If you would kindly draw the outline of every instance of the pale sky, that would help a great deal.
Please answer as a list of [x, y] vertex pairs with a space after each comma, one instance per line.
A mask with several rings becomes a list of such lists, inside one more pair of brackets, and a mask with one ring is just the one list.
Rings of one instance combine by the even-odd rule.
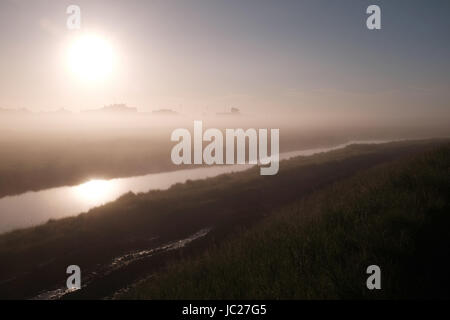
[[[227, 107], [236, 106], [248, 112], [280, 113], [303, 112], [361, 112], [371, 114], [413, 115], [419, 117], [427, 115], [450, 116], [450, 43], [448, 39], [450, 27], [450, 2], [446, 0], [415, 1], [411, 0], [382, 1], [348, 0], [337, 1], [325, 0], [290, 1], [258, 0], [133, 0], [129, 1], [107, 0], [32, 0], [0, 0], [0, 108], [27, 108], [34, 111], [61, 108], [76, 110], [101, 107], [106, 104], [122, 102], [146, 111], [162, 108], [173, 108], [183, 112], [222, 111]], [[79, 35], [93, 33], [106, 39], [112, 48], [116, 63], [108, 77], [96, 83], [85, 83], [68, 71], [67, 49]], [[366, 28], [366, 8], [371, 4], [378, 4], [382, 11], [382, 30], [371, 31]], [[66, 29], [66, 9], [71, 3], [81, 7], [82, 27], [78, 32]]]

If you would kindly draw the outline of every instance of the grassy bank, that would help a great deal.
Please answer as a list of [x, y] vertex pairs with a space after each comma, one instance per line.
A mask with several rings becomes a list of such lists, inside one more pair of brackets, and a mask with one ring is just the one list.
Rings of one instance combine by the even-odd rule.
[[[219, 244], [240, 230], [246, 230], [268, 216], [281, 217], [291, 212], [286, 206], [293, 203], [296, 209], [300, 200], [337, 182], [342, 181], [374, 166], [412, 157], [444, 143], [444, 140], [399, 142], [377, 145], [353, 145], [341, 150], [283, 161], [276, 176], [260, 176], [258, 168], [242, 172], [174, 185], [169, 190], [135, 194], [129, 193], [115, 201], [74, 217], [52, 220], [45, 224], [0, 235], [0, 298], [31, 298], [43, 291], [64, 287], [67, 276], [65, 272], [68, 265], [77, 264], [83, 271], [83, 277], [95, 277], [95, 281], [69, 296], [73, 298], [100, 298], [108, 296], [146, 276], [160, 272], [166, 265], [179, 265], [179, 260], [191, 257], [193, 261], [214, 244]], [[212, 228], [207, 237], [195, 241], [185, 248], [155, 255], [132, 263], [106, 274], [101, 271], [117, 257], [136, 251], [152, 249], [170, 242], [186, 238], [204, 228]], [[244, 290], [248, 286], [239, 276], [233, 290]], [[254, 251], [254, 255], [271, 255], [269, 248]], [[246, 260], [242, 259], [242, 265], [236, 260], [236, 271], [246, 267]], [[313, 205], [320, 202], [311, 200], [311, 212], [317, 210]], [[221, 249], [216, 261], [221, 261], [221, 254], [228, 252]], [[284, 275], [273, 274], [274, 282]], [[247, 240], [235, 240], [247, 246]], [[282, 254], [283, 248], [273, 247]], [[291, 224], [289, 216], [285, 221], [287, 225]], [[271, 295], [270, 291], [260, 291], [265, 294]], [[281, 210], [287, 213], [274, 215]], [[209, 291], [199, 291], [208, 296]], [[283, 263], [289, 264], [289, 259], [285, 259]], [[182, 289], [186, 282], [180, 281]], [[225, 256], [224, 261], [233, 261]], [[253, 293], [249, 291], [247, 296], [251, 297]], [[373, 182], [378, 179], [376, 173]], [[221, 281], [219, 276], [215, 281]]]
[[[307, 198], [275, 211], [261, 222], [248, 230], [237, 233], [222, 244], [210, 247], [205, 254], [176, 263], [126, 294], [121, 298], [167, 299], [193, 298], [224, 299], [247, 299], [394, 298], [448, 298], [450, 281], [450, 191], [450, 144], [414, 158], [376, 167], [315, 193]], [[382, 273], [382, 290], [369, 291], [366, 287], [366, 267], [373, 264], [379, 265]]]

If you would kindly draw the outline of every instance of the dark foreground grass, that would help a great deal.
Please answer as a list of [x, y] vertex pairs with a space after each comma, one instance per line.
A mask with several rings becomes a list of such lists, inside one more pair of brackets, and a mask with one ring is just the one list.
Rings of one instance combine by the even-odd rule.
[[[316, 193], [304, 200], [300, 200], [274, 213], [250, 229], [239, 233], [220, 245], [211, 247], [205, 254], [175, 264], [128, 292], [123, 298], [170, 299], [293, 299], [388, 298], [449, 298], [450, 272], [450, 144], [412, 159], [376, 167]], [[381, 284], [383, 289], [370, 291], [366, 287], [366, 268], [373, 264], [379, 265], [382, 273]]]

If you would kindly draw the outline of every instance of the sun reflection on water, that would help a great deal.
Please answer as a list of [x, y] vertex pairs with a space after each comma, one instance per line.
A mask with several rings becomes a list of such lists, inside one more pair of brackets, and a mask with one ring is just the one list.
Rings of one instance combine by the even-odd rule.
[[116, 187], [113, 181], [95, 179], [74, 187], [75, 195], [83, 201], [88, 203], [92, 205], [99, 205], [104, 203], [110, 201], [111, 197], [115, 194]]

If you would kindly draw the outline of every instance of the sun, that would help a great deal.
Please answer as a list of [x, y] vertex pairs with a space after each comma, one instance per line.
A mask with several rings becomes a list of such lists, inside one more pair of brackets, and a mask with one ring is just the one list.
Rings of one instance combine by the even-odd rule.
[[86, 34], [76, 38], [69, 46], [68, 53], [68, 66], [70, 70], [80, 81], [90, 83], [104, 81], [111, 76], [114, 66], [114, 51], [110, 43], [106, 38], [92, 34]]

